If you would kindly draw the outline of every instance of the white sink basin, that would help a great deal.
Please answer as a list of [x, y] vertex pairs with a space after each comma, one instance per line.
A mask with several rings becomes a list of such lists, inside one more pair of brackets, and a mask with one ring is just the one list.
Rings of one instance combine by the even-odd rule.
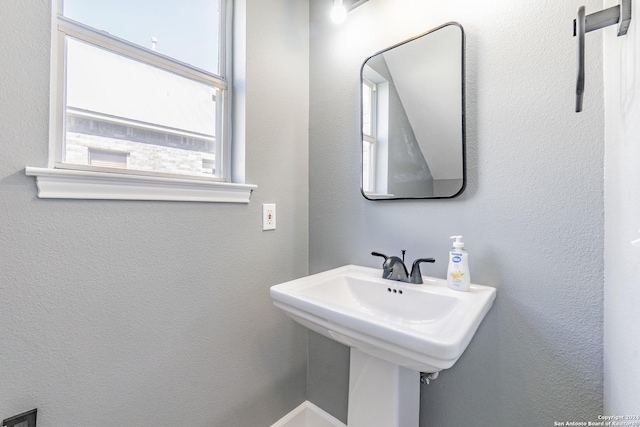
[[382, 270], [351, 265], [342, 267], [273, 286], [270, 291], [275, 305], [299, 323], [330, 338], [375, 357], [412, 370], [426, 372], [437, 372], [451, 367], [463, 353], [496, 297], [496, 288], [472, 284], [470, 292], [459, 292], [447, 288], [444, 280], [423, 276], [424, 284], [418, 285], [381, 279]]

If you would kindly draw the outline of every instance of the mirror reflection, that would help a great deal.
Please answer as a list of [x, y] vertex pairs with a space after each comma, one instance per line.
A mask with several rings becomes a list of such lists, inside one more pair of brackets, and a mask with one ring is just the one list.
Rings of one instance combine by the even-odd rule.
[[384, 50], [368, 58], [361, 68], [362, 144], [362, 193], [369, 200], [395, 199], [450, 198], [461, 194], [466, 184], [465, 159], [464, 98], [464, 35], [462, 27], [456, 23], [449, 23]]

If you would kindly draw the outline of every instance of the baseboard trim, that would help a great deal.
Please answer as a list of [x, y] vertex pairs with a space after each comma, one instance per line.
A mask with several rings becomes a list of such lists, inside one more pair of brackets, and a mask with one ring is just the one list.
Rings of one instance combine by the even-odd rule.
[[277, 422], [270, 427], [347, 427], [345, 424], [321, 409], [309, 401], [305, 401], [300, 405]]

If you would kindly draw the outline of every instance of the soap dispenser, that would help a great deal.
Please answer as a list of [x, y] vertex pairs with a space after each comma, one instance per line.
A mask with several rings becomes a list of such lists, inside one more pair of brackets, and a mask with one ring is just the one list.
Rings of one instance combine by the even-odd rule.
[[467, 252], [464, 248], [464, 244], [461, 240], [463, 236], [451, 236], [450, 238], [455, 240], [452, 248], [449, 254], [449, 262], [447, 276], [447, 286], [452, 289], [460, 291], [470, 291], [470, 277], [468, 265], [468, 256]]

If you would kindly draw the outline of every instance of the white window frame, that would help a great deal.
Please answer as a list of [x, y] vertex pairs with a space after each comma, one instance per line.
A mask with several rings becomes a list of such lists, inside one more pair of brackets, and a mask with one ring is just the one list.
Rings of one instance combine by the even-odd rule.
[[[226, 79], [129, 42], [93, 29], [63, 16], [62, 11], [62, 0], [54, 0], [52, 25], [50, 125], [49, 146], [49, 160], [46, 168], [30, 167], [25, 168], [26, 174], [36, 178], [39, 198], [151, 200], [196, 201], [248, 203], [255, 185], [231, 183], [231, 159], [230, 78]], [[61, 162], [64, 137], [65, 84], [64, 80], [65, 40], [68, 36], [177, 74], [217, 88], [221, 98], [215, 101], [224, 108], [216, 108], [221, 114], [216, 121], [216, 169], [221, 171], [220, 178], [182, 176], [86, 166], [68, 165]], [[220, 45], [220, 71], [225, 76], [231, 76], [231, 46], [232, 0], [221, 0], [221, 13], [224, 18], [220, 24], [220, 36], [225, 39]]]

